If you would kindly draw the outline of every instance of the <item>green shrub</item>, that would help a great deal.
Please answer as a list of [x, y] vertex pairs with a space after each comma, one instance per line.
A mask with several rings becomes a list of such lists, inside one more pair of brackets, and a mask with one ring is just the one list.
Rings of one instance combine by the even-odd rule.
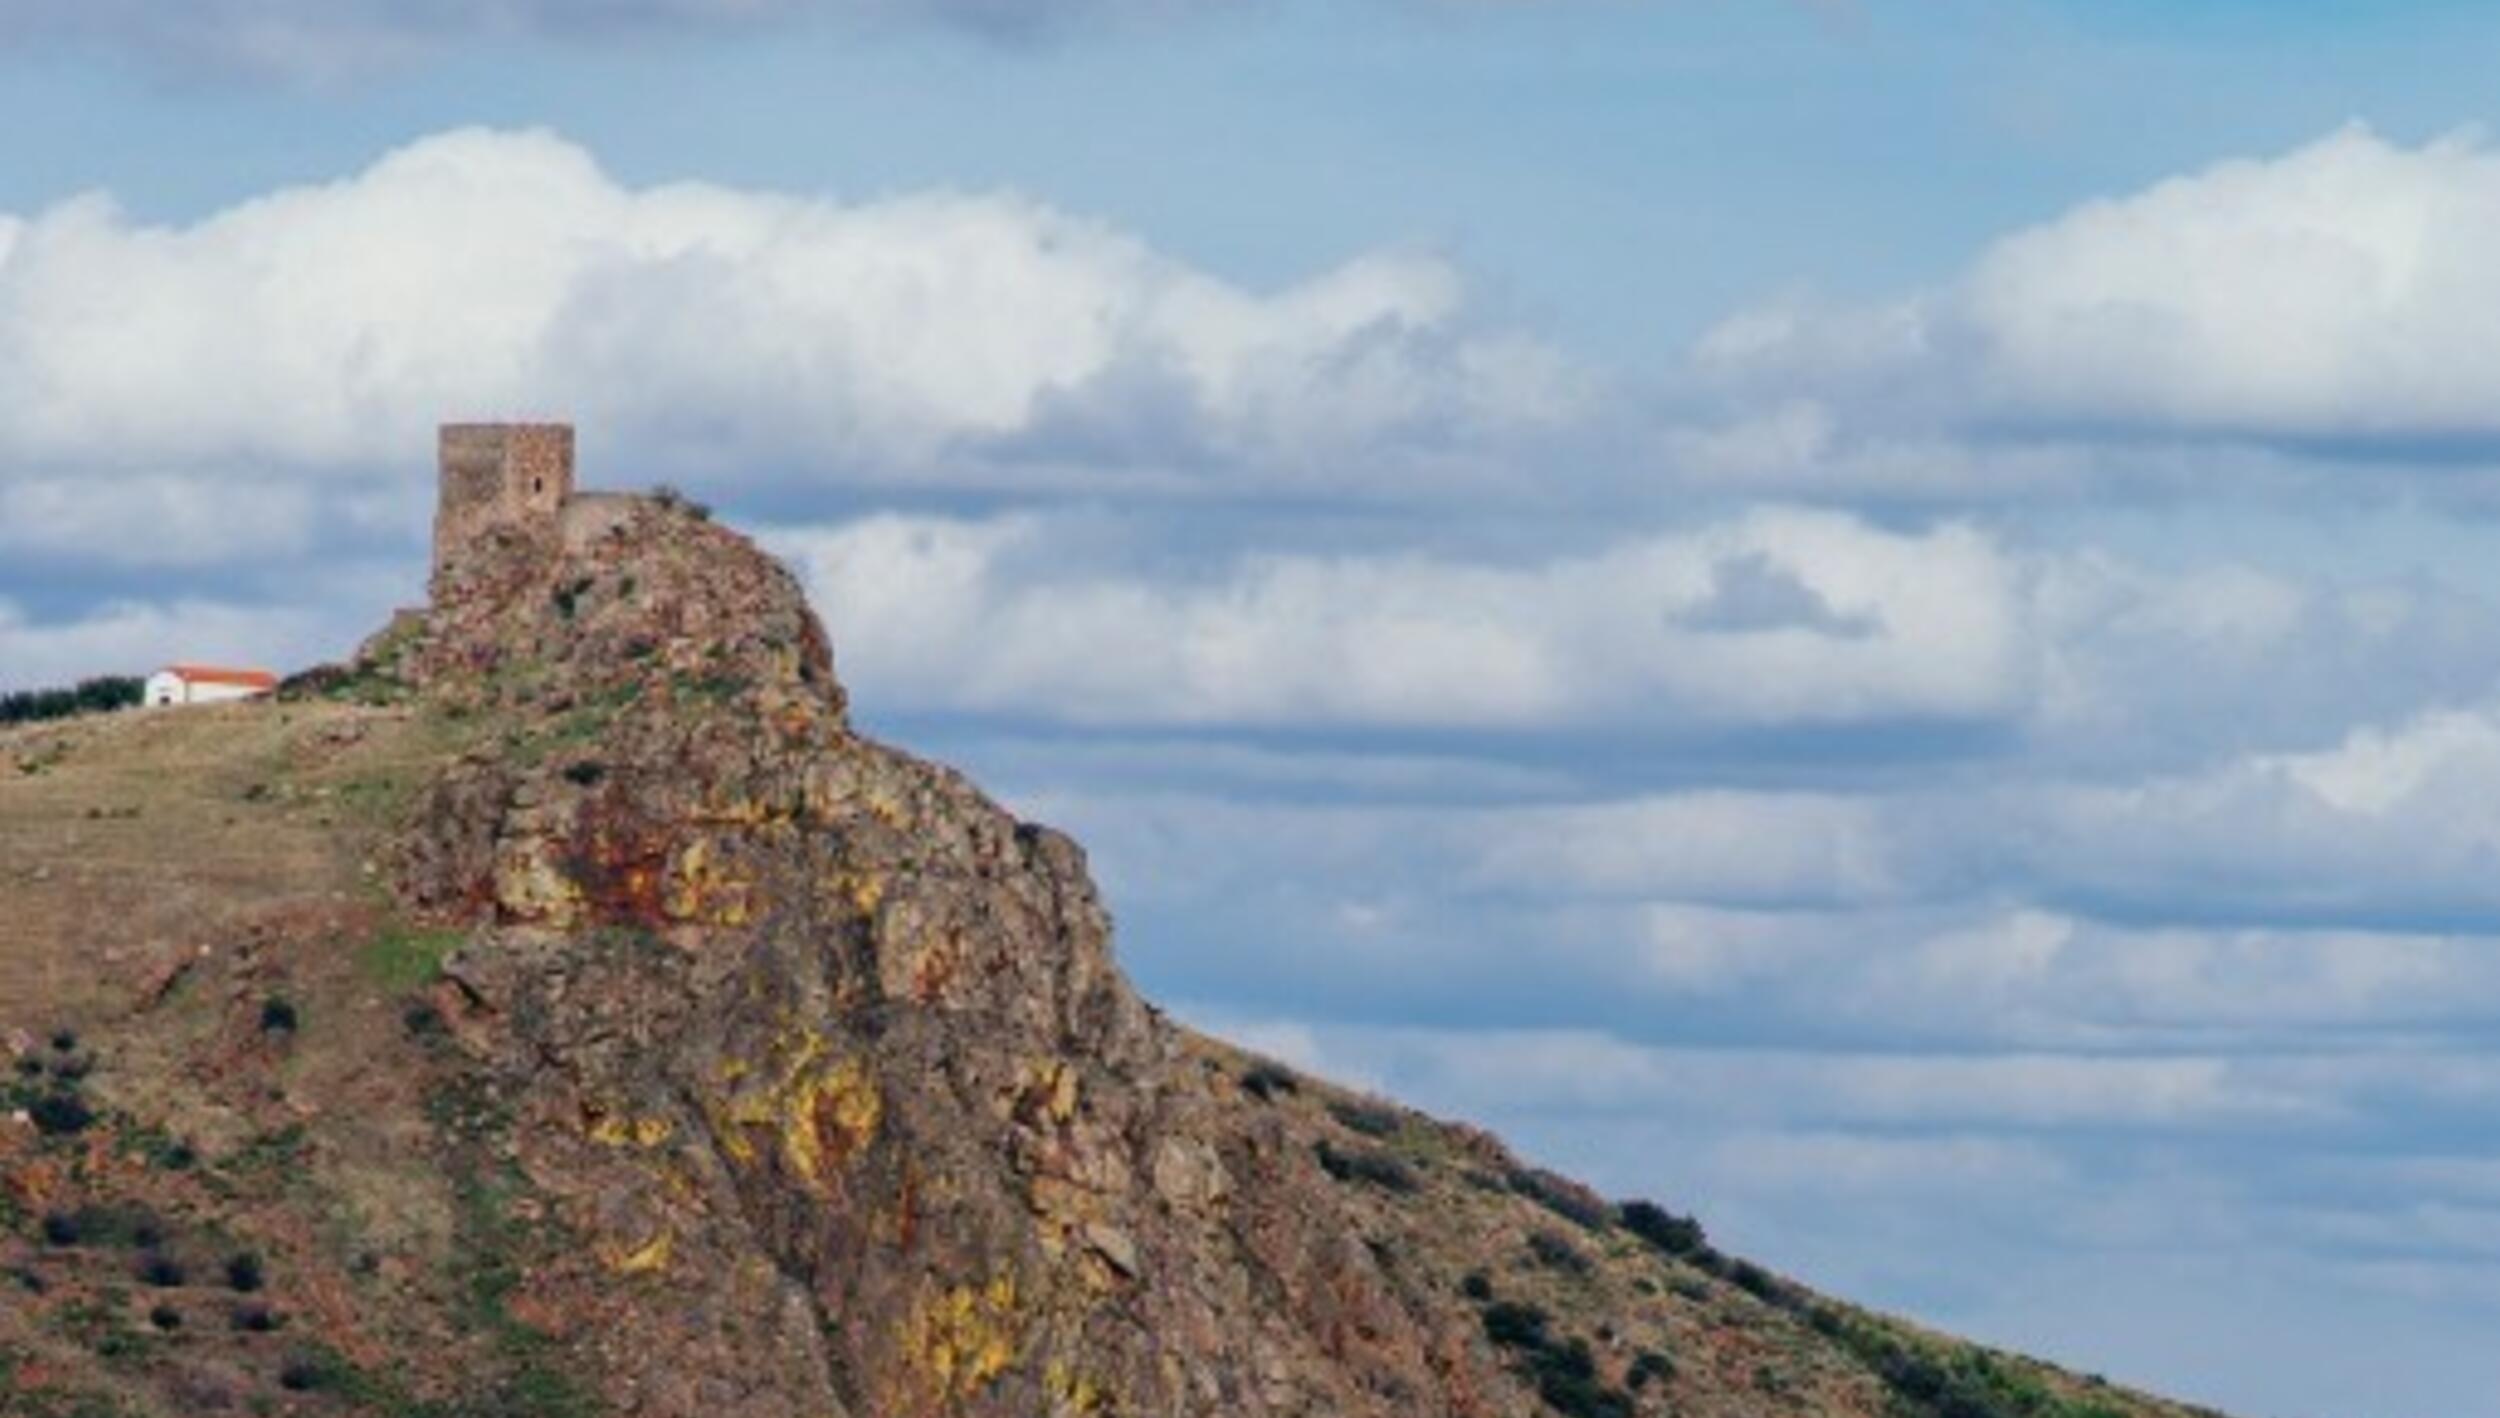
[[1687, 1256], [1703, 1248], [1707, 1237], [1700, 1222], [1692, 1217], [1674, 1214], [1648, 1200], [1632, 1200], [1619, 1209], [1618, 1221], [1628, 1230], [1657, 1249], [1671, 1256]]
[[1575, 1182], [1543, 1169], [1521, 1167], [1510, 1170], [1505, 1179], [1510, 1190], [1533, 1201], [1585, 1230], [1601, 1230], [1610, 1218], [1610, 1208], [1600, 1199]]
[[1540, 1230], [1529, 1235], [1527, 1245], [1531, 1258], [1542, 1267], [1578, 1276], [1587, 1273], [1591, 1267], [1589, 1259], [1567, 1239], [1556, 1232]]
[[48, 1136], [68, 1136], [82, 1132], [95, 1121], [95, 1115], [85, 1102], [73, 1092], [62, 1091], [45, 1094], [27, 1109], [30, 1119], [42, 1134]]
[[1676, 1368], [1671, 1358], [1662, 1352], [1654, 1350], [1645, 1350], [1638, 1354], [1627, 1371], [1626, 1380], [1627, 1387], [1636, 1394], [1652, 1382], [1670, 1379], [1676, 1374]]
[[1487, 1336], [1497, 1346], [1509, 1349], [1540, 1348], [1548, 1342], [1549, 1315], [1536, 1305], [1513, 1301], [1497, 1301], [1486, 1307], [1480, 1318]]
[[54, 720], [133, 707], [143, 702], [144, 680], [128, 676], [105, 676], [86, 679], [68, 687], [0, 693], [0, 725]]
[[1399, 1159], [1377, 1151], [1347, 1151], [1338, 1149], [1324, 1141], [1315, 1145], [1314, 1152], [1323, 1170], [1339, 1182], [1362, 1181], [1394, 1192], [1411, 1193], [1419, 1189], [1420, 1183], [1412, 1168]]
[[1329, 1103], [1329, 1112], [1343, 1126], [1359, 1134], [1377, 1139], [1394, 1137], [1402, 1128], [1402, 1117], [1395, 1108], [1373, 1103], [1341, 1100]]
[[1264, 1101], [1272, 1101], [1278, 1094], [1298, 1094], [1299, 1084], [1295, 1075], [1281, 1065], [1262, 1061], [1245, 1070], [1240, 1081], [1243, 1090]]

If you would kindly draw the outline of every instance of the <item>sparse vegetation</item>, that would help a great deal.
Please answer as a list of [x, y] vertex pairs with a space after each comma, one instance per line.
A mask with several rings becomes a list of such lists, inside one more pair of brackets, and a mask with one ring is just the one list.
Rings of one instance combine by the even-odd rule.
[[1342, 1100], [1329, 1103], [1329, 1112], [1343, 1126], [1359, 1134], [1376, 1139], [1387, 1139], [1397, 1135], [1404, 1124], [1399, 1110], [1385, 1105], [1363, 1101]]
[[237, 1305], [230, 1313], [230, 1327], [240, 1332], [267, 1333], [276, 1331], [281, 1326], [281, 1319], [270, 1307], [257, 1303]]
[[1527, 1243], [1529, 1254], [1534, 1263], [1547, 1269], [1575, 1276], [1588, 1274], [1592, 1267], [1591, 1260], [1567, 1239], [1557, 1232], [1541, 1230], [1530, 1234]]
[[1413, 1169], [1401, 1159], [1373, 1150], [1342, 1150], [1323, 1141], [1315, 1145], [1314, 1151], [1321, 1166], [1331, 1177], [1339, 1181], [1359, 1181], [1399, 1193], [1410, 1193], [1419, 1189], [1420, 1183]]
[[67, 1136], [83, 1132], [94, 1122], [95, 1116], [89, 1106], [74, 1091], [58, 1091], [47, 1093], [36, 1099], [27, 1109], [29, 1117], [39, 1131], [46, 1136]]
[[1552, 1331], [1550, 1315], [1538, 1306], [1512, 1301], [1494, 1301], [1482, 1310], [1481, 1320], [1488, 1339], [1511, 1355], [1515, 1366], [1534, 1387], [1547, 1406], [1569, 1418], [1630, 1418], [1634, 1410], [1630, 1396], [1600, 1381], [1592, 1352], [1585, 1339], [1560, 1337]]
[[1619, 1210], [1618, 1219], [1624, 1228], [1667, 1255], [1681, 1257], [1694, 1254], [1706, 1248], [1706, 1235], [1701, 1223], [1692, 1217], [1674, 1214], [1646, 1199], [1626, 1202]]
[[245, 1252], [234, 1255], [225, 1264], [225, 1278], [228, 1288], [238, 1293], [253, 1293], [262, 1289], [266, 1280], [264, 1263], [256, 1253]]
[[381, 989], [396, 994], [428, 985], [439, 977], [444, 960], [467, 940], [464, 932], [453, 930], [425, 930], [394, 924], [381, 929], [358, 953], [358, 965], [365, 978]]
[[569, 621], [575, 617], [581, 597], [594, 585], [592, 577], [583, 576], [555, 588], [551, 593], [551, 601], [561, 618]]
[[1240, 1083], [1243, 1090], [1263, 1101], [1273, 1101], [1277, 1096], [1299, 1093], [1299, 1083], [1292, 1071], [1272, 1062], [1261, 1061], [1252, 1065], [1242, 1073]]
[[137, 706], [143, 701], [144, 681], [132, 676], [104, 676], [82, 680], [69, 687], [18, 691], [0, 694], [0, 726], [57, 720]]
[[663, 509], [684, 514], [700, 521], [709, 521], [713, 514], [712, 507], [690, 498], [674, 485], [662, 483], [652, 487], [648, 495]]
[[1627, 1371], [1625, 1381], [1626, 1387], [1633, 1393], [1641, 1393], [1650, 1383], [1674, 1378], [1676, 1371], [1672, 1358], [1658, 1350], [1645, 1350], [1637, 1355]]
[[1610, 1209], [1599, 1199], [1574, 1182], [1542, 1169], [1521, 1167], [1512, 1169], [1505, 1178], [1508, 1188], [1585, 1230], [1595, 1231], [1604, 1228], [1610, 1218]]

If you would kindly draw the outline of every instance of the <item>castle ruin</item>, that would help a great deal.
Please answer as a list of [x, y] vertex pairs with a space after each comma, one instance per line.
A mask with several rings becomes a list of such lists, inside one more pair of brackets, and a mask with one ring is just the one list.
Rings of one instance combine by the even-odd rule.
[[553, 526], [575, 490], [574, 429], [567, 423], [457, 423], [442, 425], [438, 432], [439, 498], [433, 539], [433, 574], [438, 585], [460, 552], [497, 528], [533, 529]]

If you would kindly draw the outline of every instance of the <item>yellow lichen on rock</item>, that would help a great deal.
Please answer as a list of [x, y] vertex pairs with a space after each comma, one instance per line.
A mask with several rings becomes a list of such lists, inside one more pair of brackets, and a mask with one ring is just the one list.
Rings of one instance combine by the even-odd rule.
[[848, 879], [847, 894], [852, 905], [862, 916], [874, 916], [885, 897], [886, 884], [880, 877], [863, 875]]
[[1108, 1389], [1094, 1378], [1078, 1372], [1064, 1360], [1053, 1359], [1045, 1370], [1044, 1387], [1052, 1405], [1051, 1418], [1089, 1418], [1110, 1411], [1111, 1399]]
[[591, 1124], [588, 1135], [594, 1142], [613, 1147], [633, 1146], [647, 1149], [656, 1147], [667, 1141], [674, 1131], [674, 1125], [669, 1119], [658, 1117], [631, 1117], [621, 1114], [610, 1114], [600, 1117]]
[[610, 1270], [621, 1275], [634, 1275], [654, 1273], [666, 1269], [672, 1254], [672, 1238], [665, 1230], [638, 1246], [605, 1248], [604, 1257]]
[[999, 1377], [1014, 1363], [1022, 1341], [1017, 1282], [1012, 1274], [1001, 1274], [984, 1286], [956, 1286], [921, 1302], [906, 1319], [901, 1337], [904, 1359], [925, 1378], [941, 1401], [968, 1399]]
[[[761, 1081], [735, 1094], [715, 1112], [726, 1151], [740, 1163], [752, 1163], [758, 1155], [749, 1131], [766, 1129], [774, 1135], [784, 1167], [800, 1181], [814, 1186], [873, 1142], [883, 1119], [883, 1096], [866, 1067], [856, 1058], [831, 1059], [825, 1036], [811, 1028], [801, 1028], [786, 1036], [776, 1050], [783, 1061]], [[724, 1077], [733, 1082], [756, 1077], [748, 1069], [723, 1067]]]
[[552, 845], [534, 838], [504, 850], [495, 863], [493, 884], [497, 904], [511, 917], [563, 928], [576, 924], [582, 916], [584, 899], [581, 887], [551, 861]]
[[1064, 1125], [1076, 1116], [1081, 1083], [1078, 1071], [1071, 1061], [1044, 1056], [1038, 1059], [1022, 1059], [1017, 1062], [1014, 1089], [1003, 1101], [1011, 1112], [1041, 1117]]
[[672, 869], [664, 909], [675, 920], [733, 927], [746, 924], [752, 919], [754, 882], [722, 863], [709, 838], [697, 837], [680, 853]]

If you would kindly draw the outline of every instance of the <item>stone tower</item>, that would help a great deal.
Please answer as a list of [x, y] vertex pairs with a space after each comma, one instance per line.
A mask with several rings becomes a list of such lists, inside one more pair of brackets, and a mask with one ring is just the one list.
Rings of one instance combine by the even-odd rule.
[[552, 530], [574, 486], [574, 431], [568, 423], [475, 423], [441, 425], [438, 437], [439, 499], [434, 531], [433, 575], [438, 586], [463, 549], [487, 532], [500, 526]]

